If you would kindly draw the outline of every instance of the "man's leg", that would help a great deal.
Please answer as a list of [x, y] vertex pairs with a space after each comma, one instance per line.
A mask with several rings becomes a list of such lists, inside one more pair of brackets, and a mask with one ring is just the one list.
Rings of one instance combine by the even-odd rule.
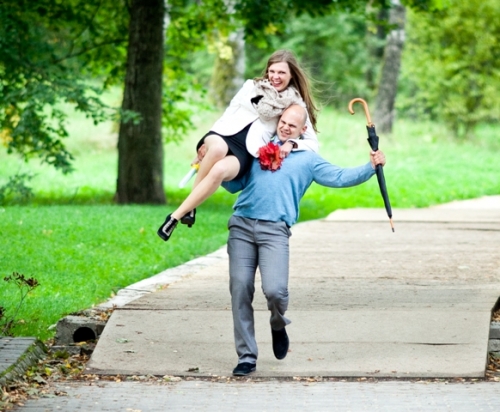
[[268, 308], [271, 312], [271, 317], [270, 321], [272, 329], [279, 330], [291, 322], [284, 315], [288, 307], [289, 298], [288, 289], [289, 267], [289, 237], [291, 233], [284, 222], [273, 222], [259, 221], [257, 234], [258, 250], [258, 263], [262, 278], [262, 288], [267, 300]]
[[264, 222], [262, 221], [258, 223], [257, 237], [259, 261], [259, 267], [262, 278], [262, 288], [267, 300], [267, 304], [271, 314], [270, 320], [273, 343], [273, 351], [277, 359], [282, 359], [286, 357], [289, 346], [289, 340], [285, 328], [290, 322], [285, 316], [289, 300], [288, 286], [289, 272], [289, 237], [291, 233], [289, 229], [284, 222]]
[[255, 338], [254, 323], [254, 316], [252, 304], [255, 290], [255, 274], [257, 266], [257, 247], [254, 240], [254, 230], [255, 220], [232, 216], [229, 221], [229, 232], [228, 246], [230, 283], [229, 283], [232, 302], [232, 309], [236, 350], [239, 358], [238, 364], [246, 363], [255, 364], [258, 356], [258, 350]]

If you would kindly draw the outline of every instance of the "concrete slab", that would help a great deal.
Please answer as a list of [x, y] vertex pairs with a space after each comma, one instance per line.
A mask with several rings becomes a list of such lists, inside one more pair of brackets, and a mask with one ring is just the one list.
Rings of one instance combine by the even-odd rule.
[[[258, 376], [365, 376], [373, 372], [380, 376], [432, 376], [454, 376], [458, 367], [462, 376], [478, 376], [484, 373], [489, 330], [476, 314], [465, 312], [405, 311], [401, 310], [380, 312], [366, 311], [309, 312], [289, 311], [293, 322], [288, 328], [291, 341], [290, 353], [283, 362], [276, 360], [272, 353], [270, 332], [267, 327], [268, 311], [261, 310], [255, 313], [260, 352]], [[119, 310], [114, 314], [101, 338], [107, 339], [107, 350], [93, 353], [92, 365], [99, 364], [99, 369], [92, 372], [132, 375], [226, 376], [236, 361], [233, 342], [230, 311], [186, 311], [181, 314], [177, 311]], [[460, 321], [450, 322], [450, 316], [457, 317]], [[478, 365], [475, 370], [471, 365]]]
[[[487, 208], [480, 209], [442, 208], [434, 207], [436, 208], [408, 209], [393, 209], [393, 218], [395, 226], [395, 230], [398, 231], [399, 222], [481, 222], [485, 223], [498, 222], [500, 212], [500, 208], [491, 209]], [[345, 209], [338, 210], [328, 216], [325, 220], [344, 221], [388, 221], [387, 215], [384, 209], [357, 208]]]
[[[257, 377], [328, 376], [484, 377], [487, 354], [491, 311], [500, 295], [500, 211], [489, 207], [480, 209], [444, 208], [395, 210], [396, 233], [391, 232], [383, 210], [357, 209], [335, 212], [326, 219], [298, 224], [292, 228], [291, 248], [290, 307], [288, 315], [293, 321], [288, 328], [291, 341], [290, 353], [284, 361], [277, 361], [272, 354], [267, 310], [257, 277], [255, 305], [256, 334], [260, 350]], [[112, 314], [88, 365], [90, 373], [147, 374], [189, 376], [228, 375], [237, 362], [232, 335], [227, 258], [219, 256], [211, 265], [196, 268], [158, 292], [148, 294], [128, 303]]]
[[[500, 268], [498, 261], [500, 234], [500, 213], [496, 220], [487, 224], [468, 222], [400, 222], [396, 233], [392, 233], [385, 223], [370, 221], [371, 214], [370, 210], [341, 211], [342, 216], [350, 212], [357, 217], [352, 221], [342, 219], [332, 220], [333, 214], [325, 221], [313, 221], [297, 225], [293, 229], [291, 263], [291, 282], [299, 276], [307, 277], [324, 276], [366, 281], [377, 279], [399, 282], [407, 282], [411, 279], [411, 284], [444, 284], [450, 286], [460, 285], [497, 283], [500, 278]], [[464, 221], [469, 212], [460, 211], [464, 216], [460, 218]], [[412, 212], [408, 215], [415, 219], [419, 218]]]
[[[447, 287], [442, 285], [424, 284], [420, 285], [394, 284], [387, 281], [369, 281], [365, 282], [340, 280], [324, 277], [315, 277], [313, 282], [301, 282], [295, 279], [290, 287], [290, 304], [291, 310], [332, 310], [336, 309], [347, 310], [370, 308], [383, 310], [387, 308], [423, 308], [446, 309], [452, 310], [473, 308], [489, 312], [491, 308], [491, 301], [496, 299], [499, 292], [497, 285], [493, 284], [488, 284], [475, 288], [464, 286]], [[211, 309], [226, 310], [230, 308], [230, 299], [226, 281], [219, 283], [220, 288], [214, 288], [214, 280], [210, 285], [212, 289], [207, 289], [208, 285], [202, 281], [198, 282], [204, 287], [200, 288], [196, 281], [190, 282], [186, 281], [186, 286], [192, 287], [170, 287], [171, 293], [167, 296], [162, 290], [143, 299], [138, 299], [128, 304], [125, 308], [140, 310], [148, 309], [161, 310], [204, 310]], [[256, 293], [254, 307], [266, 310], [265, 300], [261, 292], [261, 284], [259, 278], [256, 282]], [[213, 292], [207, 297], [207, 290]]]
[[434, 206], [431, 208], [460, 209], [472, 209], [476, 210], [481, 209], [495, 209], [500, 210], [500, 195], [494, 195], [492, 196], [484, 196], [480, 198], [463, 200], [458, 200], [443, 204]]
[[183, 380], [178, 382], [158, 383], [101, 381], [97, 384], [66, 381], [54, 384], [53, 391], [66, 396], [50, 396], [27, 400], [21, 410], [33, 412], [62, 411], [90, 411], [94, 412], [107, 411], [140, 411], [155, 412], [178, 411], [231, 412], [237, 411], [254, 412], [270, 411], [359, 412], [422, 412], [468, 412], [472, 411], [497, 412], [500, 408], [500, 398], [498, 394], [498, 383], [494, 382], [453, 383], [447, 382], [413, 382], [409, 380], [368, 382], [325, 382], [262, 380], [209, 381], [193, 380]]

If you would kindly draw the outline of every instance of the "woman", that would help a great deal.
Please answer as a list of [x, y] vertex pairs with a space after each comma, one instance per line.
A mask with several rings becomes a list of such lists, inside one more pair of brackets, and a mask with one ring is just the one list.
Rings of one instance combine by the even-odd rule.
[[223, 181], [229, 181], [244, 175], [250, 166], [254, 155], [257, 158], [258, 149], [269, 142], [270, 138], [274, 135], [279, 117], [284, 110], [292, 104], [299, 104], [306, 108], [308, 115], [306, 131], [300, 140], [291, 139], [281, 147], [281, 156], [286, 157], [292, 149], [318, 151], [316, 120], [317, 109], [313, 101], [309, 80], [301, 68], [292, 52], [285, 50], [279, 50], [272, 54], [268, 61], [262, 77], [252, 80], [247, 80], [241, 89], [232, 100], [222, 116], [199, 142], [197, 148], [198, 155], [194, 162], [200, 165], [191, 193], [175, 211], [167, 216], [165, 221], [158, 230], [158, 234], [165, 242], [169, 239], [179, 220], [190, 227], [195, 223], [196, 208], [215, 192]]

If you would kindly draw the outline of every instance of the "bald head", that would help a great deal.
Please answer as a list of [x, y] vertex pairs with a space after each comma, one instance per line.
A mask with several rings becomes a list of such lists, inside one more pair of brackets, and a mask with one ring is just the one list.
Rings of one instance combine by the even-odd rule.
[[278, 123], [277, 132], [280, 141], [284, 142], [289, 139], [297, 139], [302, 134], [306, 131], [307, 127], [305, 124], [307, 119], [307, 114], [306, 110], [302, 106], [296, 105], [290, 105], [283, 113]]

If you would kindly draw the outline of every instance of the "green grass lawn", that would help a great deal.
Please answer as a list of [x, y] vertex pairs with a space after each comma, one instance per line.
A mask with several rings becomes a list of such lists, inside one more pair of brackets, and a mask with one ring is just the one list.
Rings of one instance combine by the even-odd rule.
[[[18, 318], [24, 322], [16, 326], [15, 333], [21, 335], [33, 335], [47, 338], [51, 335], [47, 328], [65, 314], [97, 304], [109, 298], [111, 293], [163, 270], [208, 253], [225, 243], [226, 235], [224, 229], [231, 208], [208, 206], [204, 212], [205, 217], [209, 217], [190, 229], [185, 226], [179, 227], [171, 241], [165, 243], [157, 237], [156, 230], [166, 214], [173, 207], [92, 205], [74, 206], [63, 205], [59, 206], [14, 206], [1, 209], [2, 233], [2, 278], [15, 271], [37, 279], [40, 284], [28, 297], [22, 308]], [[9, 309], [18, 299], [18, 290], [12, 285], [2, 282], [1, 304]]]
[[[156, 235], [156, 230], [165, 217], [188, 193], [188, 189], [178, 189], [177, 183], [189, 169], [196, 143], [216, 117], [217, 113], [205, 113], [194, 119], [199, 127], [179, 144], [170, 143], [165, 146], [165, 183], [169, 206], [118, 206], [112, 204], [116, 173], [116, 133], [109, 122], [95, 127], [79, 115], [72, 116], [68, 145], [76, 157], [74, 174], [64, 176], [33, 160], [27, 164], [0, 152], [0, 186], [12, 173], [29, 171], [35, 174], [32, 183], [36, 196], [32, 203], [25, 205], [6, 205], [0, 208], [0, 274], [2, 279], [15, 271], [37, 279], [41, 284], [30, 295], [22, 307], [14, 331], [19, 336], [35, 335], [45, 340], [54, 334], [47, 327], [67, 314], [102, 302], [119, 289], [189, 260], [215, 250], [225, 243], [227, 236], [227, 223], [235, 197], [221, 189], [198, 210], [196, 225], [190, 229], [180, 225], [169, 242], [164, 243]], [[434, 204], [500, 193], [500, 173], [498, 127], [483, 127], [474, 140], [458, 142], [452, 139], [443, 127], [436, 124], [399, 121], [392, 135], [381, 135], [380, 147], [387, 154], [386, 179], [393, 207], [423, 207]], [[330, 161], [342, 166], [353, 166], [368, 161], [368, 150], [364, 116], [324, 110], [320, 117], [321, 154]], [[320, 218], [339, 208], [362, 207], [383, 207], [376, 180], [355, 188], [337, 190], [327, 189], [314, 184], [301, 203], [301, 220]], [[0, 280], [0, 305], [10, 310], [18, 300], [16, 288]]]

